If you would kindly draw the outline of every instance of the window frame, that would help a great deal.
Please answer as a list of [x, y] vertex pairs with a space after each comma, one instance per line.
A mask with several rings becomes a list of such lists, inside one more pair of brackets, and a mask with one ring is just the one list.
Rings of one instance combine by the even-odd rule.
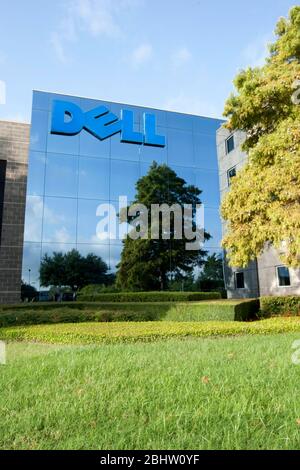
[[[231, 179], [235, 177], [236, 177], [237, 172], [236, 169], [236, 165], [232, 167], [227, 170], [227, 178], [228, 186], [232, 185], [231, 184]], [[234, 169], [235, 171], [235, 175], [231, 177], [229, 176], [229, 172], [233, 170]]]
[[[226, 138], [225, 143], [225, 145], [226, 155], [230, 154], [235, 148], [235, 143], [234, 134], [231, 134], [230, 136]], [[233, 141], [233, 147], [230, 151], [228, 148], [228, 142], [232, 139]]]
[[[245, 288], [245, 273], [242, 271], [238, 271], [234, 273], [235, 279], [235, 286], [236, 290], [246, 289]], [[242, 274], [243, 276], [243, 287], [238, 287], [237, 280], [237, 276], [238, 274]]]
[[[285, 288], [290, 287], [292, 286], [291, 279], [290, 270], [287, 266], [283, 265], [278, 265], [280, 266], [276, 266], [276, 270], [277, 284], [279, 288]], [[289, 284], [281, 285], [280, 282], [279, 270], [280, 268], [284, 268], [287, 269], [289, 277]]]

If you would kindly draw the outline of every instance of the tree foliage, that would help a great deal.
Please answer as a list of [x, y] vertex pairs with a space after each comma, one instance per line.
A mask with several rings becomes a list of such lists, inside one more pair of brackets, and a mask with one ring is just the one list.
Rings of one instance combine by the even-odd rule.
[[288, 19], [280, 18], [276, 28], [277, 39], [270, 47], [270, 54], [262, 68], [249, 68], [239, 73], [234, 82], [238, 94], [230, 96], [226, 104], [224, 114], [229, 119], [226, 127], [230, 130], [242, 129], [247, 135], [242, 149], [249, 153], [248, 162], [232, 181], [231, 187], [222, 204], [222, 215], [228, 223], [228, 230], [222, 244], [227, 250], [231, 266], [246, 266], [251, 260], [260, 255], [267, 245], [271, 244], [278, 249], [283, 262], [292, 267], [298, 267], [300, 263], [300, 106], [292, 101], [295, 81], [300, 79], [300, 6], [291, 9]]
[[[192, 222], [195, 229], [195, 219], [187, 220], [182, 216], [183, 235], [182, 239], [176, 239], [174, 227], [174, 219], [171, 213], [171, 221], [170, 240], [165, 240], [162, 236], [162, 225], [160, 220], [159, 233], [159, 239], [151, 239], [151, 220], [150, 209], [152, 204], [167, 204], [171, 206], [178, 203], [182, 208], [186, 204], [192, 204], [194, 217], [196, 205], [201, 203], [200, 198], [201, 191], [194, 186], [188, 184], [166, 165], [159, 165], [154, 162], [150, 168], [148, 174], [140, 179], [136, 185], [136, 196], [133, 205], [137, 203], [144, 205], [149, 211], [148, 239], [140, 238], [134, 240], [128, 236], [125, 240], [117, 275], [117, 285], [123, 289], [130, 290], [158, 290], [167, 288], [170, 274], [174, 277], [177, 273], [190, 273], [195, 265], [201, 265], [206, 252], [202, 249], [196, 250], [186, 250], [187, 239], [184, 235], [184, 227], [187, 222]], [[127, 222], [134, 223], [138, 216], [127, 216]], [[205, 232], [204, 236], [207, 240], [211, 236]]]
[[75, 249], [65, 254], [58, 252], [54, 252], [52, 256], [46, 255], [43, 257], [40, 268], [40, 279], [41, 285], [47, 287], [51, 286], [58, 287], [66, 286], [71, 288], [74, 291], [80, 289], [89, 284], [105, 284], [108, 280], [107, 272], [108, 268], [105, 262], [99, 257], [91, 253], [84, 257]]

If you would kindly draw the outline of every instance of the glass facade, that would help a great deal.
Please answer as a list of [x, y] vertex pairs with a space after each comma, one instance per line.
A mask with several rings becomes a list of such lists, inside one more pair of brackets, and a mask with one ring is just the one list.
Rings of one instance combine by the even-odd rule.
[[[50, 254], [56, 251], [66, 252], [74, 248], [84, 255], [92, 252], [102, 257], [113, 272], [119, 260], [122, 248], [122, 241], [97, 236], [96, 229], [100, 219], [97, 210], [100, 203], [114, 204], [118, 213], [118, 196], [127, 196], [129, 201], [134, 198], [136, 181], [147, 172], [152, 162], [165, 163], [172, 167], [180, 177], [202, 189], [201, 199], [205, 206], [205, 228], [213, 237], [204, 245], [209, 252], [220, 252], [221, 224], [219, 213], [220, 200], [216, 144], [216, 130], [221, 126], [221, 120], [88, 99], [41, 92], [33, 92], [33, 100], [27, 195], [23, 267], [22, 279], [27, 283], [30, 271], [31, 284], [39, 288], [39, 269], [41, 257], [46, 253]], [[102, 141], [89, 133], [84, 129], [77, 135], [55, 135], [50, 133], [52, 100], [70, 101], [86, 112], [103, 105], [118, 116], [121, 116], [121, 109], [133, 110], [135, 131], [143, 131], [143, 113], [155, 114], [156, 119], [157, 133], [166, 136], [166, 147], [155, 147], [121, 142], [119, 133]], [[126, 224], [122, 224], [121, 231], [126, 234]]]

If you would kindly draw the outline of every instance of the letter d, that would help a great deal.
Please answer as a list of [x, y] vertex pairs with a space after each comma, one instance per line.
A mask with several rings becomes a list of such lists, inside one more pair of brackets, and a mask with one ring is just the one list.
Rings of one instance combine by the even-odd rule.
[[[75, 135], [79, 133], [82, 129], [84, 124], [84, 114], [78, 106], [73, 103], [59, 100], [54, 100], [53, 103], [52, 110], [51, 133], [55, 134], [70, 135]], [[70, 118], [66, 121], [66, 116]]]

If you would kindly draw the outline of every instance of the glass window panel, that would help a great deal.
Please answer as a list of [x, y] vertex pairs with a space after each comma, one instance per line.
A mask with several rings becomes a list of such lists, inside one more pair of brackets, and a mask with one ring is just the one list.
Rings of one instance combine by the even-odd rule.
[[77, 197], [78, 168], [78, 157], [60, 155], [48, 153], [46, 161], [45, 188], [45, 194], [48, 196]]
[[234, 140], [234, 136], [233, 135], [229, 137], [226, 141], [226, 152], [227, 154], [234, 150], [235, 146]]
[[76, 241], [77, 204], [77, 199], [63, 198], [46, 197], [45, 200], [43, 227], [43, 242], [53, 242], [61, 244], [68, 243], [75, 243]]
[[120, 262], [122, 250], [123, 250], [123, 244], [113, 245], [111, 243], [110, 248], [110, 268], [112, 272], [116, 272], [118, 263]]
[[157, 127], [157, 133], [166, 137], [166, 145], [165, 147], [161, 147], [147, 146], [145, 145], [141, 146], [140, 152], [140, 156], [141, 162], [148, 162], [153, 163], [151, 162], [156, 161], [158, 163], [167, 163], [168, 153], [168, 137], [167, 139], [168, 132], [167, 128], [163, 127]]
[[79, 97], [75, 96], [65, 95], [57, 93], [49, 93], [49, 109], [51, 112], [52, 106], [53, 99], [54, 100], [59, 100], [69, 102], [71, 102], [75, 104], [81, 108], [81, 103], [82, 99]]
[[24, 242], [23, 254], [22, 273], [22, 281], [33, 286], [37, 289], [39, 289], [39, 274], [41, 251], [41, 243], [30, 243]]
[[288, 268], [284, 266], [279, 266], [281, 267], [277, 267], [278, 282], [279, 286], [290, 286], [291, 284], [290, 277], [290, 273]]
[[81, 109], [85, 112], [92, 110], [97, 107], [101, 106], [105, 106], [110, 109], [111, 109], [112, 103], [105, 101], [92, 99], [86, 98], [81, 98], [80, 101], [80, 105]]
[[85, 130], [80, 133], [80, 155], [87, 156], [106, 158], [110, 158], [110, 137], [102, 141]]
[[53, 256], [53, 252], [57, 252], [65, 254], [73, 250], [73, 249], [77, 249], [75, 244], [71, 244], [65, 243], [67, 244], [57, 243], [43, 243], [42, 246], [42, 256], [43, 258], [46, 254], [49, 256]]
[[193, 136], [192, 132], [188, 132], [179, 130], [169, 129], [168, 132], [168, 162], [171, 164], [177, 164], [185, 166], [194, 165], [194, 155], [193, 140]]
[[77, 250], [79, 251], [81, 255], [85, 257], [89, 254], [93, 254], [99, 257], [107, 264], [107, 265], [109, 269], [109, 246], [106, 244], [78, 244], [77, 246]]
[[201, 202], [208, 206], [212, 206], [218, 208], [220, 204], [219, 178], [217, 171], [196, 170], [195, 175], [196, 173], [196, 186], [203, 192], [200, 196]]
[[119, 161], [111, 160], [111, 178], [110, 195], [110, 199], [118, 201], [119, 196], [127, 196], [128, 200], [130, 201], [134, 199], [136, 191], [135, 186], [140, 176], [140, 171], [139, 164], [134, 162]]
[[171, 167], [176, 173], [178, 177], [183, 178], [188, 185], [195, 185], [195, 170], [192, 168], [178, 167], [180, 166], [171, 165]]
[[126, 160], [139, 161], [140, 159], [142, 145], [131, 143], [120, 142], [120, 132], [110, 138], [111, 140], [111, 158], [114, 159]]
[[79, 134], [74, 136], [66, 135], [59, 135], [51, 134], [49, 130], [47, 144], [47, 151], [55, 153], [70, 154], [77, 155], [79, 154]]
[[[111, 238], [111, 243], [117, 244], [121, 244], [123, 239], [126, 238], [130, 225], [125, 222], [120, 223], [120, 219], [119, 216], [121, 209], [127, 206], [123, 204], [122, 203], [119, 207], [119, 203], [111, 201], [111, 204], [114, 208], [116, 216], [116, 232], [117, 236], [115, 239]], [[112, 219], [112, 223], [114, 223], [113, 221]], [[130, 203], [129, 201], [128, 204]]]
[[237, 272], [236, 274], [235, 272], [236, 289], [244, 289], [245, 287], [244, 276], [244, 272]]
[[49, 93], [45, 92], [35, 91], [33, 91], [33, 97], [32, 104], [33, 108], [38, 109], [42, 109], [48, 111], [49, 109]]
[[30, 152], [28, 169], [27, 188], [27, 194], [36, 196], [44, 194], [44, 186], [45, 168], [45, 164], [46, 158], [44, 153], [36, 152]]
[[144, 113], [151, 114], [155, 115], [156, 125], [156, 126], [161, 127], [167, 128], [168, 126], [167, 120], [168, 112], [156, 109], [148, 108], [141, 108], [141, 130], [143, 130], [143, 115]]
[[125, 104], [113, 103], [108, 103], [108, 107], [113, 114], [117, 115], [120, 119], [121, 117], [121, 113], [122, 109], [132, 111], [134, 115], [134, 118], [135, 130], [140, 132], [143, 121], [142, 117], [143, 113], [142, 109], [138, 107], [130, 105]]
[[195, 161], [195, 165], [200, 168], [218, 170], [218, 163], [216, 147], [216, 135], [206, 135], [194, 134]]
[[216, 132], [221, 126], [225, 121], [223, 120], [210, 118], [199, 116], [194, 116], [193, 123], [193, 128], [195, 133], [212, 134], [210, 135], [216, 136]]
[[97, 198], [107, 200], [109, 199], [109, 172], [110, 164], [109, 160], [80, 157], [79, 160], [79, 198], [90, 198], [92, 199]]
[[42, 151], [46, 150], [47, 141], [48, 125], [48, 121], [49, 113], [46, 111], [33, 109], [32, 112], [31, 123], [30, 146], [30, 150]]
[[193, 124], [194, 116], [186, 114], [179, 113], [173, 112], [168, 112], [167, 115], [167, 124], [168, 128], [180, 129], [181, 130], [192, 131], [193, 129]]
[[[78, 216], [77, 239], [77, 243], [88, 243], [92, 244], [103, 243], [109, 244], [110, 224], [109, 214], [105, 212], [103, 216], [97, 216], [97, 210], [100, 205], [109, 203], [98, 200], [88, 200], [78, 199]], [[100, 234], [100, 230], [98, 224], [106, 218], [107, 220], [107, 226], [102, 227], [103, 229]]]
[[220, 248], [221, 244], [222, 236], [221, 220], [220, 219], [219, 210], [211, 208], [204, 207], [204, 221], [205, 229], [212, 237], [210, 240], [206, 241], [204, 247], [205, 249], [210, 248]]
[[40, 196], [27, 196], [26, 203], [25, 223], [25, 227], [24, 240], [28, 242], [40, 242], [41, 240], [42, 229], [43, 209], [43, 198]]

